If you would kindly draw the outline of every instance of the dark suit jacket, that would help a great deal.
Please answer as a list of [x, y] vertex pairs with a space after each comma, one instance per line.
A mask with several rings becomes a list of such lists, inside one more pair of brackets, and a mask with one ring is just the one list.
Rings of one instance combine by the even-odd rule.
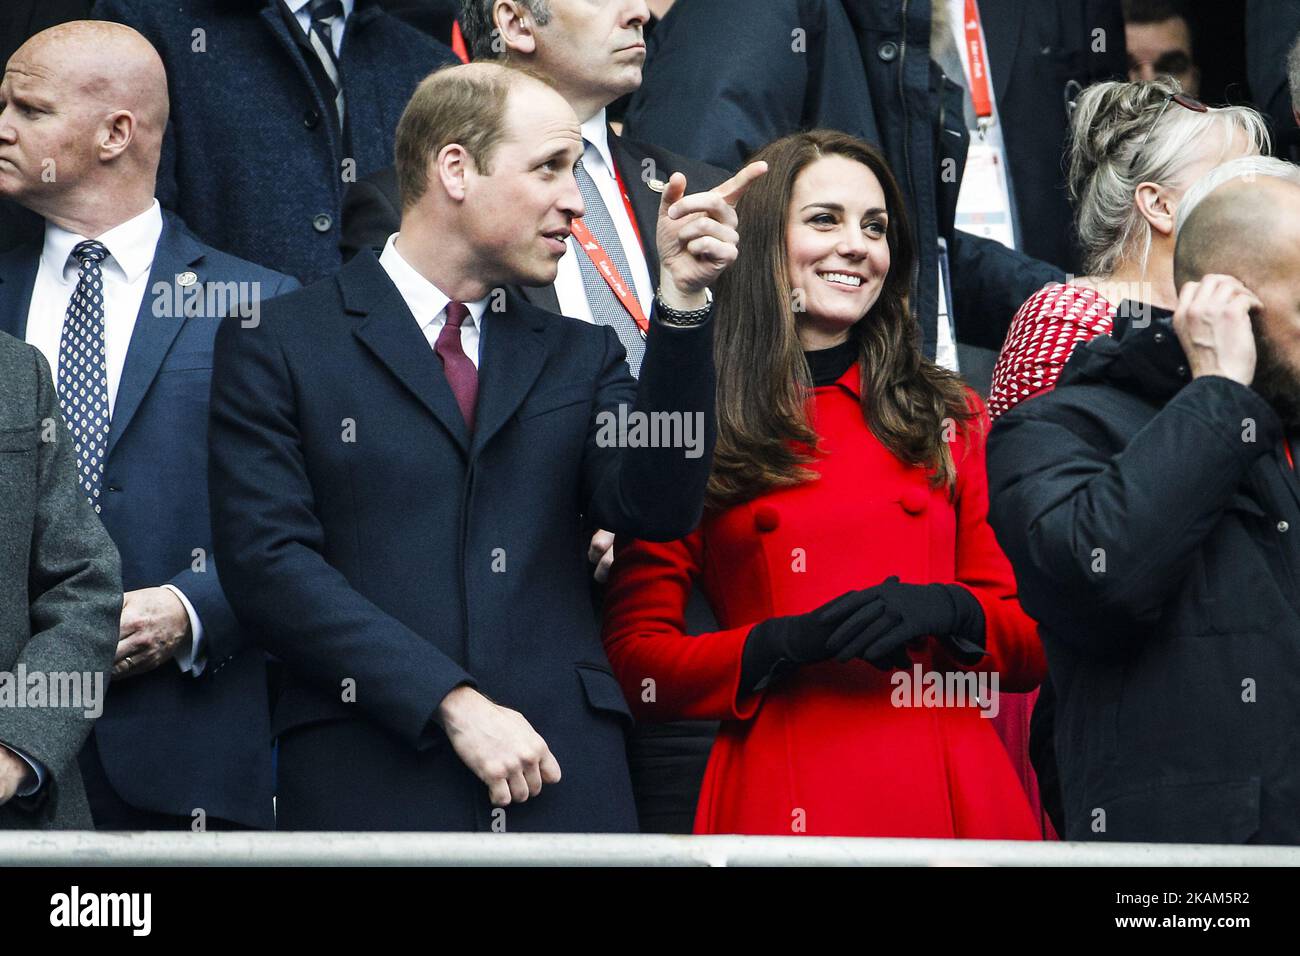
[[[143, 33], [160, 52], [168, 72], [171, 112], [159, 173], [158, 194], [164, 206], [177, 212], [201, 240], [240, 257], [310, 282], [336, 271], [341, 262], [338, 250], [340, 204], [346, 183], [392, 163], [396, 123], [417, 83], [432, 70], [456, 59], [447, 47], [384, 12], [371, 0], [358, 0], [347, 24], [340, 64], [350, 132], [350, 149], [328, 119], [331, 110], [312, 79], [302, 50], [273, 0], [174, 0], [168, 4], [143, 0], [98, 0], [95, 15], [128, 24]], [[195, 52], [195, 29], [204, 31], [205, 51]]]
[[[706, 191], [725, 181], [730, 175], [726, 170], [687, 158], [657, 147], [620, 137], [610, 130], [609, 147], [620, 176], [628, 191], [652, 282], [657, 283], [658, 265], [655, 238], [661, 194], [649, 187], [648, 178], [666, 182], [673, 172], [682, 172], [687, 178], [687, 193]], [[341, 249], [345, 260], [349, 260], [361, 249], [381, 250], [389, 236], [400, 229], [401, 205], [395, 169], [390, 166], [352, 184], [344, 195]], [[553, 285], [519, 288], [519, 292], [532, 304], [552, 312], [560, 312], [559, 303]]]
[[[334, 278], [271, 303], [257, 330], [224, 322], [217, 339], [209, 442], [214, 524], [223, 582], [237, 614], [286, 665], [285, 684], [273, 724], [280, 737], [280, 825], [308, 829], [484, 830], [492, 824], [486, 788], [462, 765], [432, 717], [446, 693], [465, 682], [522, 713], [546, 740], [562, 767], [563, 781], [508, 812], [507, 830], [622, 831], [637, 827], [624, 749], [630, 714], [603, 652], [589, 596], [584, 517], [619, 533], [665, 541], [690, 531], [701, 515], [714, 434], [711, 326], [673, 330], [654, 321], [638, 389], [613, 330], [546, 313], [507, 292], [505, 312], [485, 314], [476, 430], [469, 435], [439, 363], [398, 292], [372, 253], [362, 252]], [[622, 406], [700, 414], [705, 424], [705, 454], [692, 460], [679, 448], [609, 447], [598, 436], [598, 414]], [[368, 786], [370, 797], [352, 802], [349, 796]]]
[[[38, 351], [0, 332], [0, 670], [14, 680], [20, 664], [31, 674], [99, 672], [105, 689], [117, 642], [121, 599], [120, 566], [116, 550], [79, 489], [73, 443], [63, 424], [48, 365]], [[41, 789], [30, 797], [14, 799], [0, 807], [0, 828], [89, 828], [91, 821], [76, 757], [93, 724], [85, 715], [90, 703], [83, 707], [0, 707], [0, 741], [40, 762], [48, 775]]]
[[[151, 672], [111, 684], [107, 707], [95, 730], [103, 767], [119, 796], [136, 808], [188, 817], [196, 807], [212, 816], [256, 827], [273, 827], [265, 658], [236, 623], [216, 574], [208, 511], [206, 428], [214, 339], [221, 315], [176, 315], [176, 276], [190, 271], [197, 276], [191, 288], [222, 289], [207, 283], [256, 283], [243, 288], [266, 299], [297, 285], [296, 281], [202, 245], [169, 213], [165, 220], [119, 386], [108, 438], [100, 517], [122, 554], [122, 583], [126, 591], [170, 583], [187, 596], [202, 622], [208, 664], [200, 677], [183, 674], [171, 660]], [[0, 256], [0, 328], [19, 338], [25, 337], [29, 304], [41, 253], [39, 245]]]

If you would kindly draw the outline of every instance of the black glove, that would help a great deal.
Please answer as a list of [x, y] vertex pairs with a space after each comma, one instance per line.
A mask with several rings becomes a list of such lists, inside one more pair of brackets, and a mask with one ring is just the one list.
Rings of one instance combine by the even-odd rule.
[[908, 642], [931, 635], [939, 639], [961, 664], [972, 665], [985, 656], [985, 618], [979, 601], [966, 589], [957, 585], [941, 584], [916, 585], [902, 584], [897, 576], [891, 576], [879, 585], [856, 593], [867, 596], [857, 610], [842, 622], [826, 643], [837, 648], [836, 659], [844, 661], [858, 656], [882, 670], [912, 666], [905, 648]]
[[[814, 610], [804, 614], [772, 618], [755, 625], [750, 631], [743, 650], [740, 683], [738, 696], [744, 696], [765, 687], [777, 670], [794, 665], [819, 662], [835, 657], [840, 647], [831, 641], [832, 636], [838, 633], [841, 625], [870, 603], [879, 607], [878, 613], [884, 613], [884, 608], [870, 590], [849, 591]], [[845, 643], [854, 636], [854, 631], [844, 631], [839, 638]]]

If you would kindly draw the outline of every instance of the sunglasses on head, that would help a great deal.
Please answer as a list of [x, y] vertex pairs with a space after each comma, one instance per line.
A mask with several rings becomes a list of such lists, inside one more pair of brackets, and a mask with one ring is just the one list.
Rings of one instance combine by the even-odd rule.
[[1175, 102], [1192, 112], [1205, 113], [1209, 111], [1209, 107], [1205, 104], [1188, 95], [1179, 92], [1169, 94], [1131, 159], [1129, 169], [1130, 174], [1135, 170], [1138, 159], [1144, 151], [1152, 134], [1171, 103]]

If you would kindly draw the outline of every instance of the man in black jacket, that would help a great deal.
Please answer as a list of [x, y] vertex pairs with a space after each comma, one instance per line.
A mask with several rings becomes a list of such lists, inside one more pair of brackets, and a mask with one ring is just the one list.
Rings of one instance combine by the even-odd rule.
[[1300, 843], [1300, 574], [1300, 481], [1294, 468], [1300, 423], [1300, 187], [1274, 178], [1223, 185], [1198, 205], [1180, 231], [1175, 266], [1181, 296], [1174, 315], [1122, 310], [1113, 334], [1076, 351], [1054, 391], [1021, 404], [996, 424], [989, 441], [990, 519], [1016, 571], [1023, 607], [1039, 621], [1057, 697], [1056, 746], [1065, 806], [1066, 838], [1132, 841]]

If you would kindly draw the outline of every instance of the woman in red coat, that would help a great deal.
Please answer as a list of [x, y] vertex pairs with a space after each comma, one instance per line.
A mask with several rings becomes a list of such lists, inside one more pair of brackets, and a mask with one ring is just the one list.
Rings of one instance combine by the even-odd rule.
[[[901, 194], [879, 151], [845, 134], [816, 131], [783, 138], [759, 153], [770, 169], [739, 201], [740, 256], [717, 290], [718, 441], [704, 520], [688, 538], [671, 543], [619, 542], [607, 596], [604, 637], [609, 659], [634, 709], [643, 720], [721, 719], [696, 812], [695, 832], [1036, 839], [1039, 831], [990, 719], [1000, 690], [1032, 689], [1046, 669], [1034, 626], [1017, 604], [1013, 574], [988, 525], [984, 446], [987, 419], [978, 398], [954, 376], [921, 356], [907, 302], [913, 255]], [[684, 609], [695, 583], [706, 593], [723, 630], [692, 636], [684, 632]]]

